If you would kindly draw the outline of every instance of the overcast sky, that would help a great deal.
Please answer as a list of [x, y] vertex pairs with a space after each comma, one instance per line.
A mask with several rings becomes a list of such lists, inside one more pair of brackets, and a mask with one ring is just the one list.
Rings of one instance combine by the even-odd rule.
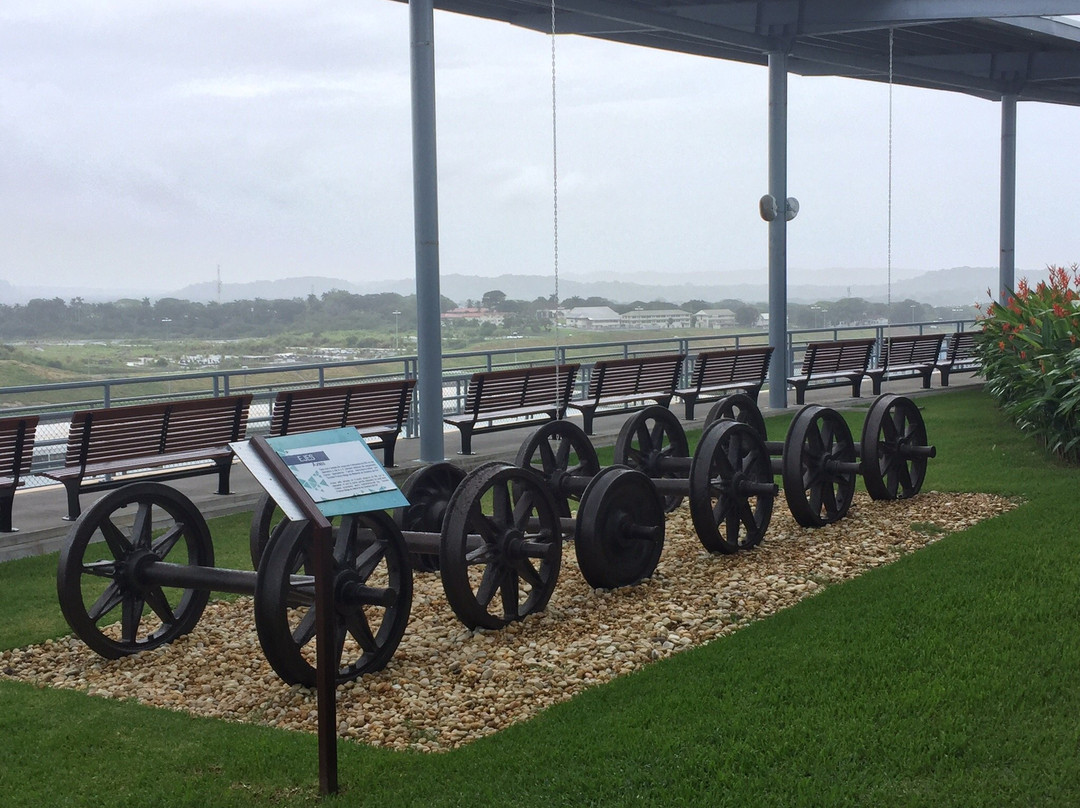
[[[413, 276], [408, 7], [382, 0], [5, 0], [0, 5], [0, 277], [14, 284], [164, 290], [214, 278], [218, 264], [226, 283], [320, 274], [355, 281]], [[767, 69], [562, 36], [557, 42], [560, 275], [569, 278], [762, 270], [767, 262], [767, 228], [757, 214], [757, 199], [766, 191]], [[436, 12], [436, 47], [441, 263], [443, 274], [553, 273], [550, 39], [512, 26]], [[874, 268], [884, 280], [887, 260], [888, 88], [880, 83], [790, 77], [789, 191], [802, 205], [788, 232], [792, 280], [826, 268]], [[893, 221], [893, 276], [955, 266], [997, 265], [1000, 105], [965, 96], [897, 87], [894, 92]], [[1018, 113], [1017, 267], [1080, 261], [1077, 209], [1079, 108], [1024, 103]]]

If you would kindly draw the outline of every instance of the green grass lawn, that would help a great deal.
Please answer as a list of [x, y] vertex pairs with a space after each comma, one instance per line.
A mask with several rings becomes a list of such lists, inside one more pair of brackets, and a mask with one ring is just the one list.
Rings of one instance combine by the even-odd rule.
[[[980, 391], [963, 391], [918, 399], [939, 457], [931, 462], [927, 489], [987, 492], [1024, 499], [1023, 506], [807, 600], [718, 642], [673, 657], [548, 710], [537, 718], [447, 754], [394, 753], [349, 743], [340, 746], [341, 793], [329, 805], [414, 806], [848, 806], [1070, 806], [1080, 803], [1080, 470], [1060, 465], [1009, 426]], [[318, 803], [315, 737], [200, 718], [0, 680], [0, 805], [193, 806], [305, 805]], [[66, 633], [56, 604], [53, 556], [0, 564], [0, 647], [15, 647]], [[212, 523], [220, 564], [242, 565], [246, 551], [246, 519], [233, 517]], [[769, 435], [779, 439], [784, 426], [773, 420]], [[847, 416], [857, 435], [861, 414]]]

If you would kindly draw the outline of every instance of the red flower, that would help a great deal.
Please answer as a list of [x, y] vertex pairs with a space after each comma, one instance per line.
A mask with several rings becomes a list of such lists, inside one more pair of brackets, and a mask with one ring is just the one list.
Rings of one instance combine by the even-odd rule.
[[1000, 341], [998, 342], [999, 350], [1004, 351], [1005, 347], [1005, 343], [1004, 341]]
[[1064, 308], [1058, 303], [1054, 303], [1053, 307], [1053, 311], [1055, 316], [1065, 318], [1067, 314]]

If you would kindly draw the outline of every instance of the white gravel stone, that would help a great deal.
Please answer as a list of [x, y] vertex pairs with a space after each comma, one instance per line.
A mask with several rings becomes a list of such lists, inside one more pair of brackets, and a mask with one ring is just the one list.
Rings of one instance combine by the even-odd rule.
[[[668, 516], [666, 545], [654, 577], [635, 586], [611, 591], [591, 590], [579, 574], [573, 552], [563, 553], [563, 568], [547, 611], [496, 632], [464, 630], [449, 608], [436, 575], [416, 575], [412, 616], [400, 647], [387, 668], [338, 689], [338, 727], [341, 737], [390, 748], [435, 752], [457, 747], [526, 719], [584, 690], [663, 658], [713, 640], [813, 594], [833, 582], [853, 577], [1017, 505], [985, 494], [927, 493], [898, 502], [873, 502], [859, 494], [846, 519], [817, 530], [800, 528], [778, 501], [765, 541], [757, 548], [731, 556], [706, 554], [696, 538], [686, 506]], [[109, 698], [126, 699], [199, 715], [315, 733], [317, 721], [314, 691], [281, 683], [264, 659], [255, 631], [250, 598], [212, 602], [193, 632], [168, 646], [117, 660], [102, 660], [72, 636], [0, 654], [0, 676]], [[941, 532], [912, 529], [911, 525], [932, 525]]]

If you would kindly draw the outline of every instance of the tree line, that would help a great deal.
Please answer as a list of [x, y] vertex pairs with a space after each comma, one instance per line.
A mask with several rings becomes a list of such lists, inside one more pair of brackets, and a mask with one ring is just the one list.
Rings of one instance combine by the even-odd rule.
[[[213, 339], [261, 338], [283, 334], [310, 334], [334, 331], [411, 332], [416, 329], [416, 296], [385, 293], [359, 295], [334, 289], [319, 296], [288, 299], [260, 299], [204, 303], [171, 298], [88, 302], [78, 297], [66, 301], [58, 297], [32, 300], [25, 304], [0, 305], [0, 340], [44, 339], [182, 338]], [[938, 307], [908, 299], [890, 305], [853, 298], [808, 304], [788, 303], [788, 319], [791, 327], [808, 328], [886, 322], [901, 323], [918, 321], [968, 319], [975, 314], [973, 307]], [[692, 313], [705, 309], [730, 308], [739, 327], [752, 328], [767, 309], [765, 304], [749, 304], [733, 299], [717, 301], [690, 300], [678, 305], [663, 301], [638, 301], [617, 303], [598, 297], [571, 297], [557, 302], [562, 310], [583, 306], [607, 306], [620, 314], [637, 309], [649, 310], [679, 308]], [[557, 307], [553, 297], [539, 297], [530, 301], [509, 299], [501, 290], [490, 290], [478, 301], [465, 302], [503, 314], [503, 330], [535, 334], [550, 327], [550, 318], [540, 314]], [[458, 307], [453, 300], [441, 298], [442, 312]]]

